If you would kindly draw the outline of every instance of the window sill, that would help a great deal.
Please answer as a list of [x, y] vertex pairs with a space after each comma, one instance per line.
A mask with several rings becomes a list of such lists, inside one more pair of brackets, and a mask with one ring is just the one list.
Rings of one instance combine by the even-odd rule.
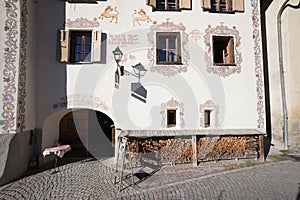
[[218, 14], [235, 14], [235, 12], [233, 11], [216, 11], [208, 10], [208, 12]]
[[92, 64], [96, 62], [71, 62], [67, 64], [75, 65], [79, 65], [84, 64], [82, 65], [87, 64]]
[[154, 13], [156, 11], [161, 12], [165, 12], [163, 11], [168, 12], [181, 12], [181, 9], [173, 9], [175, 10], [167, 9], [153, 9]]
[[226, 63], [214, 63], [214, 66], [236, 66], [236, 64], [234, 63], [224, 64]]
[[155, 64], [160, 65], [184, 65], [180, 62], [173, 62], [175, 63], [171, 62], [173, 63], [167, 62], [158, 62]]

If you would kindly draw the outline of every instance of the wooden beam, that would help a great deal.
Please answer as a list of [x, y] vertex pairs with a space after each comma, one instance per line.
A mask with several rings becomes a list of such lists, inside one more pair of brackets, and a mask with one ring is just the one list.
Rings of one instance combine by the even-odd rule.
[[260, 150], [259, 157], [260, 161], [265, 162], [264, 149], [264, 135], [259, 135], [259, 146]]
[[192, 141], [193, 155], [193, 166], [197, 166], [197, 136], [195, 135], [192, 136]]

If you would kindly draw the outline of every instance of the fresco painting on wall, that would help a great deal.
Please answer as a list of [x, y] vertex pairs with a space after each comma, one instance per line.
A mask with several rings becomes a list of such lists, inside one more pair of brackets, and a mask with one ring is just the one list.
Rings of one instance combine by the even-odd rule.
[[204, 33], [203, 33], [199, 30], [197, 29], [195, 29], [193, 30], [189, 33], [192, 39], [196, 42], [197, 42], [201, 39], [203, 39], [203, 37]]
[[141, 26], [140, 21], [145, 21], [149, 22], [147, 23], [152, 22], [151, 18], [149, 17], [143, 9], [138, 10], [140, 11], [134, 10], [134, 13], [132, 15], [133, 21], [133, 25], [134, 27], [136, 22], [139, 26], [140, 24]]
[[129, 33], [131, 34], [109, 34], [108, 44], [114, 46], [125, 47], [131, 45], [136, 45], [140, 43], [140, 39], [138, 34], [133, 34]]
[[93, 21], [89, 20], [86, 18], [81, 17], [79, 18], [78, 18], [74, 20], [68, 20], [65, 24], [66, 27], [71, 28], [90, 28], [99, 27], [100, 25], [100, 23], [94, 20]]
[[68, 107], [66, 106], [80, 106], [84, 107], [85, 106], [92, 107], [96, 109], [104, 110], [108, 110], [109, 108], [109, 106], [102, 100], [99, 97], [91, 95], [81, 94], [70, 94], [59, 99], [61, 100], [53, 104], [53, 109], [66, 108]]
[[112, 8], [111, 6], [107, 6], [106, 8], [101, 14], [99, 18], [99, 19], [110, 18], [111, 18], [110, 22], [114, 22], [112, 21], [115, 20], [115, 23], [119, 23], [118, 22], [119, 11], [117, 11], [117, 7]]

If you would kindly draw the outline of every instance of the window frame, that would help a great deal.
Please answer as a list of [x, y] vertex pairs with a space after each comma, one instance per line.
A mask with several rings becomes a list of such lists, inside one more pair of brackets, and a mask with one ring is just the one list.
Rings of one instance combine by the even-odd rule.
[[[216, 35], [212, 35], [212, 43], [213, 59], [213, 64], [217, 66], [236, 66], [235, 51], [235, 45], [234, 36], [228, 35], [224, 36]], [[221, 42], [225, 43], [223, 45], [226, 44], [226, 48], [223, 49], [223, 52], [225, 49], [226, 53], [227, 57], [226, 56], [227, 62], [225, 59], [224, 51], [221, 56], [220, 54], [216, 55], [217, 53], [216, 51], [217, 47], [216, 42], [222, 43]], [[221, 58], [222, 61], [221, 62], [217, 62], [215, 61], [219, 58]], [[220, 43], [219, 46], [223, 46]], [[220, 49], [222, 48], [217, 48]], [[218, 55], [218, 58], [217, 57]]]
[[207, 128], [211, 126], [211, 116], [212, 110], [206, 109], [204, 111], [204, 127]]
[[[236, 14], [234, 13], [239, 12], [241, 13], [245, 12], [245, 4], [244, 0], [202, 0], [202, 9], [211, 13], [222, 14]], [[220, 10], [220, 4], [224, 3], [220, 1], [226, 1], [227, 10]], [[212, 4], [219, 4], [218, 9], [214, 9], [214, 5]]]
[[[181, 43], [180, 32], [156, 32], [156, 64], [159, 65], [182, 65], [181, 47]], [[172, 36], [174, 37], [175, 35], [175, 45], [174, 43], [176, 55], [176, 60], [174, 61], [168, 61], [170, 50], [173, 50], [169, 48], [170, 44], [169, 43]], [[165, 48], [166, 53], [166, 57], [165, 60], [167, 61], [161, 61], [160, 54], [161, 49], [160, 48], [160, 40], [162, 37], [166, 37], [166, 50]]]
[[[177, 115], [177, 109], [167, 109], [167, 127], [176, 127], [177, 123], [177, 119], [176, 121]], [[173, 123], [170, 123], [170, 114], [173, 114]]]
[[[156, 6], [155, 11], [179, 11], [181, 10], [179, 5], [180, 1], [179, 3], [180, 0], [174, 0], [175, 2], [175, 7], [174, 9], [170, 9], [166, 8], [169, 7], [168, 4], [170, 0], [156, 0]], [[163, 9], [158, 8], [158, 3], [159, 5], [160, 1], [164, 1], [165, 2], [164, 5], [165, 3], [165, 8]]]
[[[233, 2], [233, 0], [210, 0], [211, 4], [211, 7], [210, 12], [219, 13], [234, 13], [233, 10], [233, 6], [232, 8]], [[221, 10], [221, 6], [223, 2], [224, 4], [225, 2], [226, 10]], [[215, 10], [213, 5], [214, 3], [217, 4], [216, 7], [216, 8]]]
[[[92, 31], [88, 30], [71, 30], [70, 33], [70, 53], [69, 58], [70, 62], [75, 64], [78, 63], [92, 63], [93, 46], [92, 35]], [[76, 42], [76, 38], [77, 36], [81, 36], [83, 40], [83, 41], [81, 42], [85, 44], [82, 44], [82, 52], [80, 52], [81, 58], [81, 60], [80, 61], [76, 61], [77, 48], [75, 47], [79, 44]], [[90, 41], [89, 45], [90, 47], [90, 51], [86, 51], [86, 47], [87, 45], [86, 41], [86, 37], [90, 37]], [[87, 61], [85, 61], [88, 56], [89, 56], [89, 60]], [[83, 54], [88, 54], [88, 55], [83, 57]]]

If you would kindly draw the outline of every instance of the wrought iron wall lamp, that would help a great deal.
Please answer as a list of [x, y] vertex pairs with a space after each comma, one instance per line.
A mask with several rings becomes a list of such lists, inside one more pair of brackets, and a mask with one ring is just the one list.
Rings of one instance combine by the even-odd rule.
[[137, 78], [138, 78], [138, 82], [132, 83], [131, 84], [131, 96], [145, 103], [146, 103], [147, 93], [147, 91], [140, 82], [140, 78], [146, 74], [147, 70], [141, 63], [135, 64], [137, 65], [132, 66], [133, 70], [134, 73], [131, 72], [124, 69], [124, 66], [120, 65], [120, 61], [122, 60], [123, 54], [119, 47], [115, 47], [117, 48], [113, 51], [112, 52], [114, 56], [114, 58], [117, 64], [117, 68], [115, 72], [115, 86], [118, 90], [119, 88], [120, 80], [120, 76], [129, 75], [127, 76], [131, 75]]

